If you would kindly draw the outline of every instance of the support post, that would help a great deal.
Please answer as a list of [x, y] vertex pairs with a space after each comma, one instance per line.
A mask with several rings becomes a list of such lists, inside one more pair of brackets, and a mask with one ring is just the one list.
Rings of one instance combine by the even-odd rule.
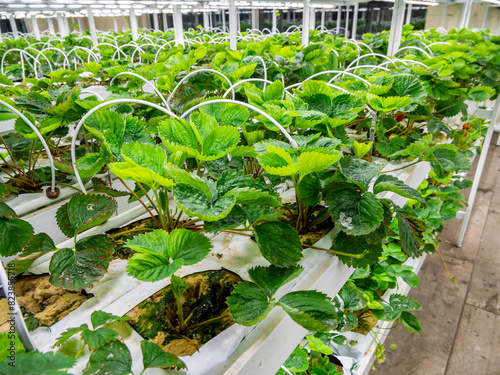
[[159, 31], [159, 14], [155, 13], [152, 14], [153, 18], [153, 26], [155, 31]]
[[31, 15], [31, 17], [30, 17], [32, 22], [33, 30], [35, 37], [38, 40], [42, 39], [41, 38], [40, 32], [37, 20], [35, 15]]
[[132, 40], [135, 41], [138, 39], [138, 23], [134, 8], [130, 8], [129, 15], [130, 28], [131, 30], [132, 36]]
[[314, 30], [315, 29], [316, 15], [316, 8], [311, 6], [310, 9], [309, 16], [310, 14], [309, 28], [310, 30]]
[[241, 34], [241, 16], [240, 11], [238, 7], [234, 8], [236, 9], [237, 21], [237, 32], [240, 32]]
[[308, 46], [309, 42], [309, 37], [310, 9], [310, 0], [304, 0], [303, 13], [303, 17], [302, 38], [302, 43], [304, 46]]
[[470, 25], [469, 24], [473, 0], [466, 0], [466, 1], [463, 5], [459, 23], [459, 29], [466, 28]]
[[97, 33], [93, 14], [92, 9], [89, 5], [87, 8], [88, 17], [89, 29], [91, 36], [93, 45], [97, 45], [98, 43]]
[[391, 22], [391, 26], [389, 40], [387, 56], [394, 56], [394, 54], [398, 49], [401, 42], [403, 23], [405, 7], [405, 0], [395, 0], [393, 13]]
[[484, 16], [482, 25], [482, 29], [485, 29], [486, 27], [487, 20], [489, 12], [490, 6], [491, 5], [486, 5], [485, 13]]
[[59, 34], [63, 37], [67, 36], [66, 27], [63, 17], [61, 13], [57, 13], [56, 16], [59, 30]]
[[412, 4], [408, 4], [407, 9], [407, 11], [405, 25], [407, 25], [411, 23], [412, 11]]
[[167, 15], [164, 11], [162, 14], [163, 20], [163, 28], [165, 32], [168, 28], [168, 24]]
[[373, 4], [369, 2], [367, 4], [365, 20], [365, 33], [371, 33], [372, 28], [373, 10]]
[[71, 30], [68, 19], [70, 17], [64, 16], [63, 17], [64, 22], [65, 24], [65, 28], [68, 36], [71, 32]]
[[183, 22], [181, 9], [179, 4], [174, 4], [173, 7], [173, 13], [174, 35], [175, 43], [176, 45], [180, 44], [184, 46]]
[[77, 17], [77, 21], [80, 33], [81, 32], [83, 32], [85, 28], [84, 27], [83, 18], [81, 17]]
[[16, 21], [13, 14], [10, 14], [9, 17], [9, 19], [13, 34], [14, 35], [14, 39], [17, 40], [19, 37], [19, 33], [17, 28]]
[[497, 98], [492, 110], [490, 123], [484, 140], [483, 146], [476, 170], [475, 175], [469, 196], [467, 206], [460, 230], [457, 242], [457, 247], [461, 247], [473, 207], [476, 195], [485, 163], [492, 138], [495, 126], [499, 111], [500, 103], [500, 98]]
[[[226, 29], [226, 23], [225, 10], [223, 10], [225, 9], [221, 10], [221, 13], [222, 27], [224, 33]], [[253, 23], [253, 18], [252, 20], [252, 25]], [[253, 13], [252, 14], [253, 16]]]
[[55, 36], [56, 35], [52, 17], [48, 17], [47, 20], [50, 34], [53, 36]]
[[277, 33], [277, 12], [275, 8], [273, 8], [272, 11], [272, 30], [271, 30], [273, 34], [276, 33]]
[[3, 38], [1, 30], [1, 27], [0, 30], [0, 43], [4, 42], [3, 41]]
[[208, 12], [203, 12], [203, 28], [208, 31], [210, 29], [209, 24]]
[[448, 4], [445, 4], [444, 7], [442, 22], [442, 27], [445, 28], [445, 22], [447, 14], [447, 12]]
[[336, 30], [336, 34], [340, 34], [341, 15], [342, 13], [342, 6], [338, 5], [337, 18]]
[[358, 16], [359, 4], [360, 3], [355, 3], [353, 11], [353, 22], [351, 38], [355, 40], [357, 35]]
[[252, 29], [259, 29], [259, 10], [257, 9], [252, 9], [251, 20], [252, 25]]
[[118, 28], [118, 24], [116, 16], [113, 16], [113, 21], [114, 29], [117, 33], [119, 31]]
[[236, 11], [235, 0], [229, 0], [229, 27], [230, 47], [231, 49], [236, 50], [237, 48], [237, 44], [236, 35], [238, 27], [237, 22], [237, 16]]
[[346, 11], [345, 28], [345, 38], [348, 39], [349, 37], [349, 26], [350, 10], [350, 6], [348, 3], [346, 6]]
[[325, 11], [324, 7], [321, 11], [321, 30], [324, 30], [325, 26]]

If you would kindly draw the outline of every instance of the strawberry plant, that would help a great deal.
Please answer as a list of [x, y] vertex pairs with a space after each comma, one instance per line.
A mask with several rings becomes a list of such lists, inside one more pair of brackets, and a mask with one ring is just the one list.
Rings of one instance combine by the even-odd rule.
[[[404, 28], [401, 47], [413, 47], [398, 51], [396, 60], [386, 56], [389, 33], [363, 36], [365, 44], [311, 30], [309, 47], [301, 46], [300, 32], [256, 38], [251, 32], [239, 41], [235, 51], [216, 33], [187, 32], [187, 47], [169, 45], [174, 38], [172, 31], [151, 33], [132, 43], [131, 32], [111, 33], [105, 37], [115, 41], [92, 49], [89, 38], [69, 35], [62, 42], [44, 36], [41, 44], [31, 39], [9, 40], [0, 45], [5, 61], [0, 94], [36, 126], [51, 149], [63, 184], [73, 172], [64, 145], [71, 125], [101, 102], [97, 94], [81, 100], [80, 93], [90, 85], [103, 85], [110, 99], [134, 98], [165, 106], [182, 117], [166, 116], [162, 111], [142, 104], [125, 103], [94, 112], [85, 122], [76, 152], [76, 166], [85, 183], [91, 179], [95, 192], [130, 196], [130, 201], [138, 201], [150, 215], [152, 223], [125, 231], [132, 236], [123, 245], [132, 251], [126, 273], [140, 281], [155, 282], [170, 277], [175, 311], [171, 330], [178, 336], [201, 324], [185, 309], [186, 283], [174, 274], [184, 266], [198, 264], [212, 251], [211, 235], [223, 231], [251, 238], [270, 267], [253, 267], [249, 272], [251, 282], [240, 282], [227, 300], [231, 317], [241, 325], [255, 325], [278, 306], [303, 327], [316, 332], [360, 330], [371, 320], [399, 321], [412, 332], [422, 331], [414, 312], [420, 309], [418, 303], [400, 294], [384, 294], [402, 281], [415, 288], [420, 281], [406, 261], [438, 250], [438, 234], [461, 207], [461, 190], [469, 185], [456, 177], [471, 168], [470, 159], [484, 131], [484, 122], [467, 114], [469, 103], [495, 99], [500, 91], [499, 39], [484, 31], [454, 30], [443, 36], [434, 30], [414, 34], [409, 25]], [[53, 253], [49, 268], [51, 284], [73, 290], [91, 287], [107, 272], [113, 251], [115, 235], [77, 236], [107, 220], [117, 208], [114, 199], [100, 194], [75, 195], [57, 211], [57, 223], [64, 234], [74, 240], [70, 248], [58, 249], [46, 233], [33, 234], [33, 228], [0, 202], [1, 256], [19, 255], [12, 262], [16, 274], [28, 272], [34, 261], [44, 254]], [[43, 153], [30, 127], [2, 109], [0, 120], [15, 120], [15, 134], [2, 135], [2, 197], [11, 192], [36, 191], [48, 182], [48, 171], [39, 166]], [[92, 329], [85, 325], [68, 330], [57, 343], [66, 351], [77, 334], [84, 340], [71, 357], [81, 359], [83, 352], [91, 355], [84, 373], [104, 371], [131, 372], [131, 353], [112, 326], [119, 318], [103, 312], [91, 315]], [[314, 290], [296, 291], [281, 295], [279, 290], [300, 275], [307, 260], [304, 245], [336, 254], [342, 262], [357, 269], [334, 300]], [[298, 348], [284, 366], [289, 372], [308, 374], [336, 373], [325, 336], [309, 337], [307, 347]], [[50, 354], [31, 353], [18, 355], [26, 365], [38, 360], [41, 370], [60, 372], [74, 364], [74, 359]], [[145, 368], [163, 366], [183, 367], [183, 363], [148, 341], [141, 342]], [[427, 161], [432, 167], [428, 180], [415, 190], [390, 173]], [[129, 192], [116, 192], [95, 174], [106, 172], [122, 181]], [[250, 107], [230, 103], [211, 103], [186, 114], [186, 110], [218, 96], [232, 97]], [[330, 249], [313, 246], [314, 238], [334, 230]], [[24, 64], [12, 48], [25, 48]], [[402, 208], [396, 204], [396, 196], [410, 199]], [[387, 162], [402, 162], [392, 170], [383, 170]], [[332, 341], [345, 345], [346, 338], [337, 333]], [[30, 54], [40, 50], [39, 64]], [[383, 346], [379, 345], [376, 352], [382, 359]], [[229, 319], [227, 311], [215, 319]], [[395, 198], [382, 197], [390, 192]]]

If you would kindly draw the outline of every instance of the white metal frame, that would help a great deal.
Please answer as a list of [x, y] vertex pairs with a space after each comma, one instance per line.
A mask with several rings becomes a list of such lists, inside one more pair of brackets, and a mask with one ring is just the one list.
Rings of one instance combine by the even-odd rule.
[[493, 134], [500, 107], [500, 98], [497, 98], [491, 111], [488, 111], [488, 115], [484, 118], [490, 118], [490, 123], [484, 140], [482, 149], [475, 174], [465, 212], [461, 212], [458, 217], [462, 218], [462, 222], [457, 241], [457, 247], [461, 247], [473, 208], [475, 199], [484, 167], [492, 139]]

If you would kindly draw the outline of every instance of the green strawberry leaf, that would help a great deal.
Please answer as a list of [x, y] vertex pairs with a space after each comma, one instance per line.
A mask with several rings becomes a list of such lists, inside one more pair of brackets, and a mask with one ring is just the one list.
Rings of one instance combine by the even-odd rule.
[[36, 375], [61, 375], [67, 373], [66, 369], [73, 367], [76, 361], [75, 359], [64, 355], [61, 353], [57, 353], [51, 352], [43, 353], [36, 351], [32, 351], [30, 352], [16, 353], [15, 366], [8, 365], [12, 362], [8, 360], [0, 363], [0, 374], [19, 375], [23, 375], [32, 374], [36, 368]]
[[103, 235], [96, 235], [89, 237], [83, 238], [76, 243], [76, 250], [66, 248], [57, 251], [51, 259], [49, 267], [51, 284], [70, 290], [77, 291], [91, 286], [102, 277], [107, 270], [115, 244], [107, 237]]
[[340, 160], [340, 164], [341, 170], [343, 175], [350, 180], [360, 187], [361, 189], [366, 190], [368, 186], [372, 179], [376, 177], [380, 171], [384, 168], [384, 165], [382, 164], [371, 163], [364, 160], [351, 157], [344, 157]]
[[130, 319], [131, 318], [125, 317], [121, 317], [102, 311], [94, 311], [91, 315], [91, 319], [92, 327], [95, 329], [105, 324], [116, 321], [126, 321]]
[[419, 200], [418, 201], [425, 204], [425, 201], [422, 196], [420, 192], [410, 187], [397, 178], [388, 174], [384, 174], [379, 176], [375, 182], [373, 189], [373, 193], [378, 194], [385, 191], [390, 191], [407, 198]]
[[114, 339], [118, 338], [117, 332], [110, 328], [102, 327], [103, 328], [98, 328], [94, 330], [83, 330], [82, 334], [82, 338], [85, 343], [90, 349], [95, 350]]
[[9, 270], [13, 271], [16, 274], [20, 274], [24, 272], [31, 266], [33, 262], [41, 256], [52, 251], [56, 250], [55, 244], [51, 238], [45, 233], [38, 233], [31, 238], [30, 241], [23, 251], [16, 259], [9, 262]]
[[103, 223], [114, 213], [117, 208], [117, 203], [113, 198], [103, 195], [95, 194], [89, 195], [79, 194], [72, 197], [69, 202], [59, 208], [56, 215], [58, 225], [64, 234], [69, 237], [73, 237], [80, 233]]
[[141, 349], [143, 356], [143, 364], [144, 368], [159, 367], [164, 368], [169, 368], [174, 367], [177, 369], [181, 369], [186, 368], [186, 364], [175, 355], [171, 353], [165, 352], [156, 344], [148, 340], [142, 340], [141, 343]]
[[302, 372], [306, 371], [309, 367], [309, 363], [308, 354], [306, 350], [299, 347], [297, 347], [288, 358], [283, 365], [287, 369], [291, 372]]
[[83, 372], [83, 375], [123, 375], [132, 373], [132, 358], [129, 350], [122, 342], [115, 340], [116, 341], [111, 341], [105, 344], [91, 354], [86, 367]]
[[84, 331], [89, 329], [87, 324], [83, 324], [79, 327], [75, 327], [67, 329], [67, 330], [60, 335], [52, 347], [53, 348], [55, 348], [61, 345], [67, 341], [71, 338], [76, 334]]
[[[15, 255], [24, 249], [31, 239], [34, 232], [33, 227], [27, 222], [23, 220], [15, 218], [10, 219], [0, 218], [0, 255], [6, 257]], [[3, 210], [5, 216], [11, 216], [11, 212], [7, 210]]]
[[291, 225], [278, 221], [267, 221], [255, 226], [254, 230], [256, 241], [262, 254], [271, 264], [282, 267], [295, 265], [302, 257], [302, 246], [297, 231]]
[[203, 259], [210, 252], [212, 245], [209, 239], [200, 233], [192, 232], [186, 229], [176, 229], [169, 233], [163, 230], [157, 230], [137, 236], [126, 242], [125, 246], [137, 252], [130, 259], [127, 268], [129, 275], [143, 281], [157, 281], [170, 276], [184, 265], [190, 265], [195, 264]]
[[354, 283], [348, 281], [344, 286], [339, 293], [340, 297], [344, 303], [344, 310], [354, 311], [362, 309], [367, 307], [367, 302], [363, 295], [363, 293], [356, 287]]
[[373, 231], [379, 226], [383, 219], [384, 210], [380, 201], [373, 193], [368, 192], [362, 193], [352, 188], [341, 188], [330, 191], [324, 199], [332, 215], [332, 217], [338, 227], [347, 234], [352, 235], [362, 235], [367, 234]]
[[240, 282], [234, 287], [232, 294], [228, 297], [226, 302], [229, 307], [231, 316], [235, 321], [237, 323], [246, 326], [250, 326], [256, 324], [267, 316], [274, 306], [274, 303], [270, 303], [266, 293], [256, 285], [248, 282]]
[[474, 101], [477, 102], [483, 102], [489, 99], [495, 95], [496, 94], [495, 90], [491, 87], [487, 86], [477, 86], [472, 88], [471, 88], [468, 93], [468, 100]]
[[251, 280], [265, 292], [269, 299], [272, 299], [277, 290], [287, 283], [299, 276], [303, 272], [303, 267], [299, 266], [283, 267], [279, 267], [272, 265], [268, 267], [259, 266], [249, 269], [248, 273]]
[[335, 306], [327, 295], [313, 290], [307, 291], [299, 291], [291, 292], [282, 297], [276, 304], [282, 307], [285, 311], [294, 321], [310, 331], [321, 332], [326, 332], [336, 328], [338, 323], [339, 318], [342, 313]]
[[407, 328], [410, 332], [419, 333], [423, 332], [422, 331], [422, 327], [418, 319], [412, 314], [408, 312], [404, 311], [401, 314], [400, 319], [403, 326]]

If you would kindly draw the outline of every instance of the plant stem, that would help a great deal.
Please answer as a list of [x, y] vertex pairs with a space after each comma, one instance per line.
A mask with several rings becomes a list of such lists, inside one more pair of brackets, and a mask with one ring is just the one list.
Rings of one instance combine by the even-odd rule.
[[[76, 355], [75, 358], [76, 359], [80, 356], [83, 351], [85, 347], [85, 344], [83, 344], [82, 347]], [[66, 371], [70, 371], [68, 370], [72, 367], [68, 367], [67, 369], [66, 367]]]
[[181, 300], [179, 299], [181, 298], [176, 296], [177, 309], [180, 327], [181, 331], [185, 329], [186, 328], [186, 324], [184, 320], [183, 314]]
[[33, 158], [32, 159], [33, 150], [35, 142], [33, 142], [30, 148], [30, 151], [28, 156], [28, 160], [27, 167], [28, 165], [27, 175], [28, 179], [33, 179], [33, 175], [32, 170], [34, 167], [34, 165], [32, 169], [31, 163]]
[[302, 246], [318, 250], [334, 253], [334, 254], [346, 256], [355, 258], [359, 259], [364, 258], [364, 253], [362, 254], [351, 254], [334, 250], [322, 248], [311, 245], [303, 244], [302, 242]]
[[[168, 221], [167, 221], [163, 212], [161, 201], [160, 202], [159, 196], [156, 190], [152, 188], [156, 200], [158, 204], [156, 205], [159, 215], [159, 216], [161, 223], [161, 228], [170, 232], [169, 228], [168, 227]], [[169, 212], [169, 208], [167, 207], [166, 211], [167, 213]]]
[[196, 175], [199, 176], [200, 176], [201, 168], [201, 162], [197, 160], [196, 159], [197, 163], [197, 170]]
[[181, 209], [175, 221], [174, 228], [177, 228], [179, 224], [181, 216], [182, 216], [183, 212]]
[[151, 205], [157, 213], [159, 217], [160, 214], [157, 207], [152, 200], [140, 182], [136, 181], [138, 182], [136, 182], [139, 187], [150, 203]]
[[33, 164], [31, 169], [33, 170], [31, 172], [33, 175], [34, 171], [37, 161], [41, 154], [43, 150], [44, 149], [40, 149], [36, 155], [33, 159]]
[[397, 168], [392, 170], [379, 172], [379, 174], [383, 174], [397, 171], [402, 170], [409, 167], [414, 165], [420, 162], [420, 159], [416, 160], [418, 161], [409, 164], [403, 167]]
[[209, 319], [203, 322], [199, 323], [193, 325], [188, 327], [187, 330], [191, 330], [199, 327], [212, 322], [223, 319], [227, 317], [231, 317], [229, 313], [225, 313], [217, 317]]
[[[23, 175], [24, 173], [24, 172], [18, 165], [13, 155], [2, 136], [0, 136], [0, 140], [1, 140], [7, 152], [10, 156], [15, 168], [18, 170], [19, 174]], [[8, 164], [3, 157], [2, 155], [2, 158], [6, 164]]]
[[[300, 244], [304, 247], [305, 247], [323, 251], [334, 253], [334, 254], [346, 256], [360, 259], [364, 257], [364, 253], [362, 254], [351, 254], [338, 251], [319, 247], [302, 243]], [[244, 235], [250, 237], [254, 236], [251, 234], [244, 233], [230, 230], [219, 230], [222, 232], [232, 233], [235, 234]]]
[[147, 232], [155, 230], [151, 228], [136, 228], [138, 229], [133, 229], [115, 233], [116, 234], [108, 235], [108, 236], [113, 239], [122, 235], [126, 235], [130, 233], [139, 232]]
[[119, 179], [126, 188], [140, 203], [147, 211], [149, 213], [153, 220], [156, 224], [158, 228], [162, 228], [160, 224], [156, 219], [154, 215], [146, 205], [137, 195], [134, 191], [130, 189], [124, 181], [120, 178]]
[[440, 252], [438, 247], [436, 247], [436, 251], [437, 251], [442, 261], [448, 275], [448, 276], [453, 283], [454, 284], [455, 284], [455, 280], [451, 275], [448, 268], [443, 256], [442, 256], [441, 252]]
[[293, 220], [295, 221], [297, 220], [295, 216], [291, 210], [287, 207], [288, 206], [284, 204], [283, 206], [290, 214]]
[[295, 193], [297, 209], [298, 215], [297, 213], [296, 230], [300, 233], [302, 217], [303, 215], [303, 208], [301, 202], [298, 186], [298, 182], [296, 178], [296, 176], [292, 176], [292, 181], [295, 188]]
[[229, 233], [243, 235], [250, 237], [254, 236], [252, 235], [254, 234], [250, 234], [236, 231], [237, 230], [221, 230], [219, 231]]
[[[0, 171], [1, 171], [7, 175], [12, 179], [13, 177], [9, 172], [9, 171], [12, 172], [10, 169], [11, 168], [6, 168], [8, 169], [0, 167]], [[2, 158], [3, 160], [3, 157]]]

